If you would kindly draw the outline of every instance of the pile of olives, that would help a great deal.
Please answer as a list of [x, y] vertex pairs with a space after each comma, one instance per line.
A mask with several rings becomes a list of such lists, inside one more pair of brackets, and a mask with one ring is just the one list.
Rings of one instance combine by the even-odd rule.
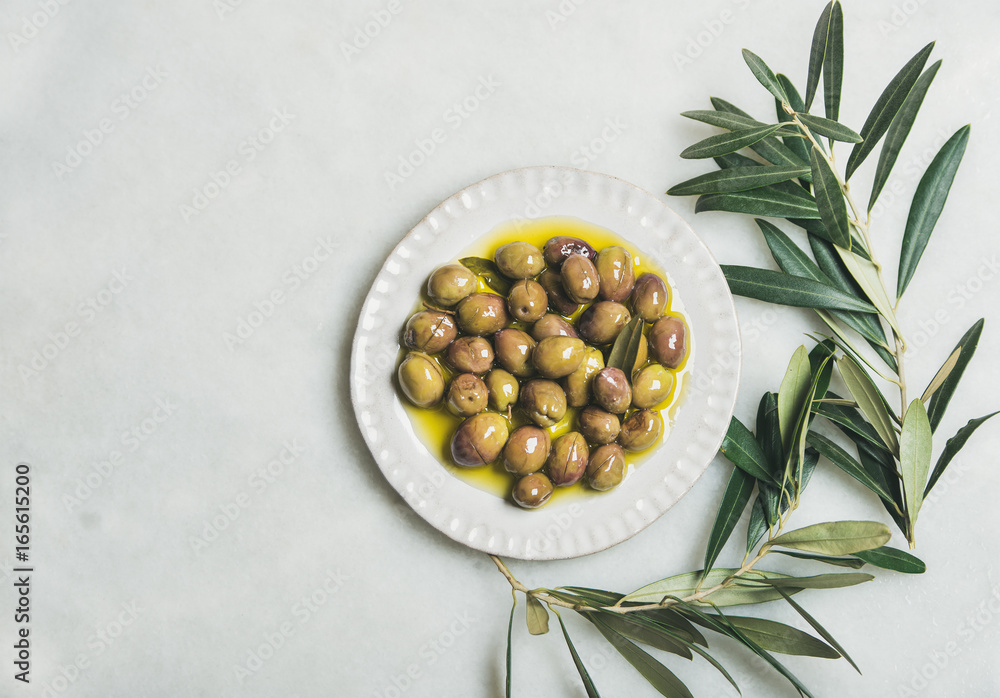
[[[636, 272], [632, 254], [620, 245], [596, 250], [583, 239], [563, 236], [550, 238], [542, 249], [521, 240], [499, 246], [493, 260], [474, 259], [479, 265], [452, 263], [436, 269], [427, 280], [425, 308], [408, 318], [402, 339], [408, 351], [398, 368], [399, 387], [413, 406], [444, 409], [462, 420], [450, 440], [450, 456], [458, 466], [475, 467], [499, 462], [515, 479], [511, 497], [521, 507], [536, 508], [548, 501], [556, 487], [566, 487], [583, 480], [596, 490], [609, 490], [621, 483], [626, 471], [626, 452], [642, 451], [657, 442], [665, 429], [658, 407], [672, 394], [676, 370], [685, 360], [689, 346], [684, 319], [669, 313], [670, 289], [660, 275]], [[629, 366], [606, 366], [611, 355], [622, 357], [615, 340], [630, 326], [634, 357]], [[559, 429], [569, 420], [572, 430]]]

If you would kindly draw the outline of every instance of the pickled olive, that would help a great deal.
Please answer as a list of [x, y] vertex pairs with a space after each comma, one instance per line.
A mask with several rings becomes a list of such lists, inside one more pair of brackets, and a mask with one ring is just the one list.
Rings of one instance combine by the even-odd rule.
[[608, 344], [614, 341], [618, 335], [631, 318], [630, 314], [626, 307], [620, 303], [612, 301], [598, 301], [586, 309], [580, 317], [578, 325], [578, 330], [581, 337], [589, 342], [596, 344]]
[[501, 296], [490, 293], [472, 293], [457, 304], [457, 319], [459, 328], [467, 334], [481, 336], [490, 335], [505, 327], [509, 321], [506, 305], [506, 300]]
[[628, 409], [632, 400], [632, 392], [624, 372], [617, 368], [607, 367], [598, 372], [593, 381], [592, 388], [596, 402], [605, 410], [614, 414], [622, 414]]
[[493, 364], [494, 356], [494, 351], [488, 340], [481, 337], [472, 336], [470, 337], [461, 337], [450, 344], [447, 350], [446, 357], [447, 363], [457, 370], [464, 373], [483, 374], [490, 370]]
[[412, 349], [431, 354], [438, 353], [444, 350], [457, 337], [457, 329], [453, 318], [450, 314], [431, 310], [419, 311], [408, 319], [404, 331], [404, 344]]
[[602, 444], [610, 444], [616, 440], [620, 431], [620, 421], [618, 416], [608, 412], [594, 405], [589, 405], [578, 413], [577, 419], [579, 429], [589, 443]]
[[655, 360], [669, 368], [676, 368], [685, 360], [687, 353], [687, 329], [683, 319], [676, 316], [663, 316], [655, 322], [649, 332], [648, 339], [650, 346], [650, 352]]
[[547, 463], [549, 478], [555, 486], [567, 486], [576, 483], [583, 475], [586, 470], [589, 458], [589, 450], [585, 439], [579, 432], [569, 432], [558, 438], [553, 442]]
[[439, 403], [444, 395], [445, 382], [441, 369], [434, 359], [424, 354], [416, 352], [409, 352], [400, 365], [397, 374], [400, 386], [404, 394], [411, 403], [418, 407], [430, 407]]
[[507, 328], [501, 330], [494, 335], [494, 340], [496, 357], [501, 366], [516, 377], [523, 378], [529, 377], [535, 374], [535, 369], [532, 363], [532, 357], [536, 347], [536, 341], [524, 331], [513, 328]]
[[552, 483], [548, 477], [542, 473], [532, 473], [519, 479], [513, 488], [512, 497], [519, 506], [530, 509], [539, 507], [546, 503], [552, 495], [554, 489]]
[[453, 460], [458, 465], [468, 467], [483, 465], [495, 461], [499, 456], [508, 438], [509, 428], [506, 419], [497, 413], [484, 412], [467, 419], [460, 425], [453, 436], [450, 449]]
[[635, 314], [643, 318], [644, 322], [654, 322], [663, 315], [669, 305], [669, 290], [662, 278], [652, 273], [643, 273], [636, 281], [631, 296], [632, 309]]
[[507, 411], [510, 406], [516, 404], [519, 392], [519, 385], [516, 377], [503, 369], [495, 368], [486, 375], [485, 382], [488, 392], [488, 404], [498, 411], [503, 412]]
[[643, 409], [635, 412], [623, 421], [618, 440], [619, 444], [627, 451], [641, 451], [647, 449], [657, 441], [663, 432], [663, 421], [659, 412], [647, 409]]
[[567, 398], [567, 404], [571, 407], [582, 407], [590, 402], [592, 382], [598, 371], [605, 367], [602, 351], [594, 347], [588, 347], [585, 351], [583, 360], [577, 369], [563, 379], [563, 385]]
[[529, 243], [521, 241], [516, 241], [501, 246], [496, 251], [494, 259], [501, 273], [509, 278], [518, 279], [527, 279], [538, 275], [543, 269], [545, 265], [541, 250]]
[[620, 484], [624, 477], [625, 471], [625, 457], [623, 449], [618, 444], [605, 444], [594, 450], [590, 457], [586, 470], [589, 484], [594, 489], [601, 491], [606, 491]]
[[477, 290], [478, 284], [476, 276], [468, 269], [460, 264], [449, 264], [438, 268], [429, 277], [426, 288], [427, 295], [435, 305], [443, 307], [452, 307], [461, 300]]
[[558, 383], [544, 379], [532, 379], [522, 386], [519, 398], [519, 404], [530, 420], [539, 426], [546, 427], [552, 426], [562, 420], [566, 413], [567, 405], [565, 393]]
[[586, 346], [582, 339], [560, 336], [545, 338], [539, 342], [532, 353], [532, 363], [541, 375], [547, 378], [554, 379], [570, 375], [579, 367], [584, 358]]
[[542, 285], [530, 278], [516, 282], [511, 288], [507, 299], [509, 313], [517, 320], [523, 322], [535, 322], [546, 314], [548, 306], [548, 296]]
[[635, 278], [631, 252], [622, 247], [614, 246], [602, 249], [597, 255], [594, 263], [599, 279], [599, 297], [609, 301], [621, 302], [628, 298], [633, 289]]
[[488, 389], [484, 381], [476, 375], [469, 373], [463, 373], [453, 378], [449, 386], [445, 399], [445, 405], [452, 414], [462, 417], [468, 417], [480, 413], [486, 408], [488, 400]]
[[561, 315], [571, 315], [580, 307], [578, 303], [569, 298], [566, 292], [559, 272], [552, 269], [547, 269], [539, 275], [537, 280], [546, 292], [549, 307], [557, 313]]
[[674, 375], [661, 365], [654, 363], [641, 369], [635, 374], [632, 384], [632, 405], [639, 408], [652, 408], [660, 404], [669, 396], [674, 384]]
[[514, 430], [510, 436], [503, 451], [503, 465], [508, 472], [518, 475], [526, 475], [541, 470], [548, 458], [551, 446], [551, 438], [548, 431], [539, 427], [531, 425], [524, 425]]
[[579, 304], [587, 303], [595, 299], [599, 291], [599, 280], [596, 268], [588, 257], [578, 254], [573, 254], [566, 258], [562, 265], [560, 273], [563, 287], [569, 299]]
[[559, 236], [548, 239], [544, 247], [543, 253], [545, 263], [552, 267], [559, 267], [567, 257], [573, 254], [583, 255], [593, 260], [597, 254], [592, 246], [579, 238], [564, 236]]
[[578, 333], [569, 322], [559, 315], [549, 313], [543, 316], [533, 325], [531, 332], [532, 336], [536, 341], [540, 341], [546, 337], [553, 336], [559, 336], [578, 337]]

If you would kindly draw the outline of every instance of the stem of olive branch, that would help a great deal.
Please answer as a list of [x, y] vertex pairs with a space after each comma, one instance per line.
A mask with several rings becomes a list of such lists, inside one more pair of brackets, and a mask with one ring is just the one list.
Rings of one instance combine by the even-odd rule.
[[[641, 604], [626, 606], [621, 606], [622, 600], [612, 606], [597, 606], [567, 602], [552, 595], [545, 589], [530, 589], [521, 583], [499, 557], [491, 554], [490, 557], [511, 586], [513, 590], [521, 592], [551, 606], [558, 606], [580, 612], [602, 611], [623, 614], [659, 609], [680, 603], [674, 599], [665, 599], [659, 603]], [[769, 533], [768, 540], [758, 551], [756, 555], [721, 582], [712, 587], [700, 590], [679, 600], [684, 603], [697, 602], [716, 592], [729, 587], [742, 576], [755, 571], [754, 566], [770, 552], [770, 541], [779, 535], [787, 519], [798, 503], [792, 502], [783, 520], [779, 519], [776, 529]]]
[[[854, 200], [849, 184], [842, 179], [829, 157], [823, 154], [830, 166], [854, 215], [853, 225], [862, 235], [871, 260], [877, 271], [877, 277], [886, 296], [888, 295], [882, 273], [882, 267], [875, 256], [869, 233], [870, 213], [863, 214]], [[896, 372], [899, 379], [897, 383], [900, 395], [900, 409], [899, 420], [901, 424], [908, 408], [904, 360], [906, 349], [905, 339], [892, 327], [894, 342], [893, 355], [897, 364]], [[819, 151], [823, 153], [813, 135], [792, 110], [786, 105], [785, 109], [790, 113], [794, 122]], [[915, 547], [914, 531], [909, 523], [909, 517], [906, 510], [905, 483], [901, 482], [903, 489], [903, 515], [907, 522], [907, 539], [911, 549]]]

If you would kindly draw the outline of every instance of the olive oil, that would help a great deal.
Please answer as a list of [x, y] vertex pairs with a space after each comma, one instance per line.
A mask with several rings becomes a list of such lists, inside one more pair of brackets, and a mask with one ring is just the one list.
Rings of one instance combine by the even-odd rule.
[[[541, 249], [549, 238], [561, 235], [582, 238], [598, 250], [610, 246], [622, 246], [631, 253], [636, 278], [647, 272], [658, 274], [669, 285], [670, 299], [667, 313], [684, 317], [683, 307], [666, 273], [640, 250], [610, 230], [576, 218], [552, 216], [533, 220], [515, 220], [497, 227], [458, 254], [455, 259], [472, 256], [492, 259], [496, 249], [504, 244], [519, 240], [531, 243]], [[431, 409], [418, 408], [403, 400], [404, 405], [416, 433], [432, 455], [451, 473], [473, 486], [502, 498], [509, 498], [515, 478], [503, 468], [501, 461], [475, 468], [456, 466], [451, 459], [450, 444], [452, 436], [463, 420], [450, 414], [443, 406]], [[663, 440], [667, 438], [687, 387], [688, 365], [694, 349], [691, 335], [687, 337], [689, 351], [684, 363], [673, 372], [675, 380], [668, 396], [657, 408], [663, 419], [665, 431], [658, 442], [642, 453], [626, 453], [626, 477], [643, 461], [659, 448]], [[556, 488], [551, 501], [606, 494], [590, 489], [583, 479], [573, 486]], [[554, 439], [574, 429], [579, 408], [569, 408], [564, 419], [548, 430]], [[511, 431], [529, 421], [516, 410], [511, 413]], [[450, 380], [454, 373], [439, 356], [439, 360], [446, 379]], [[495, 293], [480, 279], [480, 290]], [[582, 306], [569, 320], [573, 323], [586, 306]], [[400, 354], [400, 361], [405, 354], [404, 348]]]

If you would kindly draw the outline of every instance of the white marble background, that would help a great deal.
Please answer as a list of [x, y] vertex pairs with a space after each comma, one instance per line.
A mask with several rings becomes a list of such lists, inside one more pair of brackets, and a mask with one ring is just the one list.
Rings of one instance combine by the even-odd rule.
[[[772, 101], [744, 68], [738, 49], [749, 46], [802, 85], [811, 30], [823, 4], [763, 0], [645, 1], [341, 2], [237, 0], [123, 3], [7, 0], [0, 9], [0, 412], [1, 578], [11, 569], [13, 464], [24, 460], [33, 467], [33, 682], [27, 687], [12, 680], [13, 589], [7, 576], [0, 587], [0, 694], [7, 696], [501, 696], [509, 590], [488, 559], [441, 536], [408, 509], [382, 478], [360, 437], [347, 396], [349, 345], [362, 298], [388, 251], [439, 200], [488, 174], [523, 165], [561, 164], [608, 172], [656, 192], [705, 169], [676, 155], [712, 130], [677, 116], [722, 95], [769, 119]], [[971, 121], [973, 138], [951, 199], [900, 313], [914, 343], [907, 373], [921, 387], [976, 318], [988, 317], [979, 353], [941, 429], [944, 434], [1000, 405], [995, 152], [1000, 10], [995, 2], [921, 0], [869, 3], [848, 0], [844, 121], [858, 129], [885, 83], [912, 54], [933, 38], [944, 64], [883, 199], [874, 237], [883, 258], [894, 259], [917, 173], [946, 136]], [[1000, 694], [1000, 574], [997, 570], [997, 423], [979, 432], [922, 511], [918, 550], [930, 569], [922, 578], [886, 573], [869, 585], [799, 597], [859, 661], [863, 677], [842, 661], [787, 658], [818, 696], [984, 696]], [[698, 566], [728, 468], [720, 459], [681, 504], [633, 540], [587, 559], [512, 566], [529, 586], [576, 584], [626, 590]], [[803, 328], [818, 328], [807, 312], [737, 301], [745, 337], [745, 377], [736, 415], [749, 420], [762, 390], [775, 388]], [[518, 621], [515, 631], [515, 696], [583, 696], [567, 652], [557, 635], [532, 639]], [[723, 262], [771, 265], [751, 222], [730, 214], [693, 214], [693, 199], [671, 200]], [[797, 522], [886, 517], [872, 497], [838, 471], [823, 466], [810, 488]], [[651, 695], [653, 691], [576, 618], [569, 625], [603, 695]], [[787, 684], [722, 641], [715, 643], [749, 696], [793, 696]], [[699, 696], [735, 695], [710, 666], [671, 662]], [[390, 185], [385, 175], [438, 127], [447, 137], [412, 175]], [[265, 322], [235, 342], [226, 337], [277, 289], [284, 294]], [[375, 36], [356, 52], [344, 50], [367, 25]], [[452, 106], [472, 96], [476, 110], [461, 117]], [[760, 610], [794, 623], [789, 609]], [[875, 158], [857, 176], [870, 179]]]

